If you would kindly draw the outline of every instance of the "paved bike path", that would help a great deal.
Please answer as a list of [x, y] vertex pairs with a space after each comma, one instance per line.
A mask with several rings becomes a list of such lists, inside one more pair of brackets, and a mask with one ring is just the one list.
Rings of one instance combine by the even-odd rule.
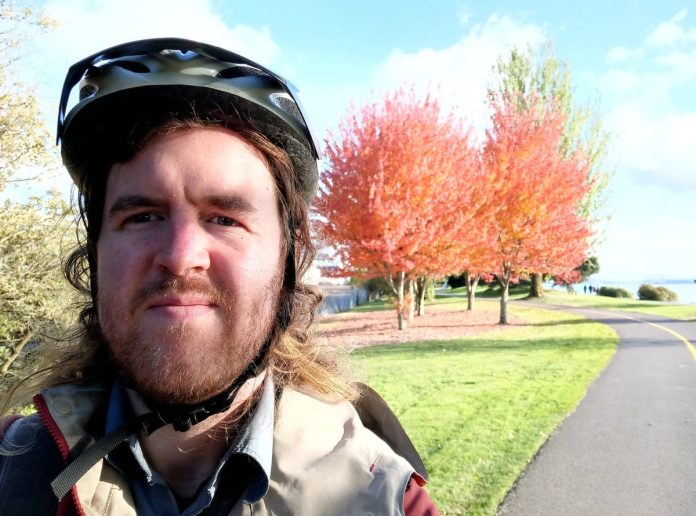
[[696, 322], [675, 321], [651, 315], [604, 310], [557, 307], [565, 311], [573, 311], [613, 327], [621, 337], [617, 351], [606, 368], [590, 387], [585, 398], [547, 441], [501, 506], [499, 513], [514, 516], [671, 515], [696, 515], [696, 349]]

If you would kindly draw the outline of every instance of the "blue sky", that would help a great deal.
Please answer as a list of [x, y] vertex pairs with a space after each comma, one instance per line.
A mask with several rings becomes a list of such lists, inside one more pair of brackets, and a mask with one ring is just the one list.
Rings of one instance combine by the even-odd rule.
[[[696, 278], [696, 94], [696, 1], [635, 1], [533, 2], [503, 1], [475, 2], [440, 1], [264, 2], [154, 0], [150, 1], [56, 0], [40, 3], [60, 25], [48, 35], [36, 38], [24, 49], [23, 72], [36, 83], [51, 129], [62, 79], [69, 65], [88, 54], [115, 43], [146, 37], [178, 36], [204, 40], [238, 51], [287, 76], [301, 89], [303, 100], [319, 134], [335, 126], [350, 102], [361, 103], [381, 92], [409, 81], [420, 86], [439, 84], [444, 101], [460, 111], [476, 128], [484, 125], [483, 95], [496, 57], [514, 45], [537, 47], [550, 39], [558, 57], [570, 63], [578, 100], [599, 99], [601, 112], [612, 135], [609, 160], [616, 171], [612, 186], [612, 218], [596, 251], [603, 269], [600, 279]], [[67, 189], [67, 180], [60, 176], [50, 180]]]

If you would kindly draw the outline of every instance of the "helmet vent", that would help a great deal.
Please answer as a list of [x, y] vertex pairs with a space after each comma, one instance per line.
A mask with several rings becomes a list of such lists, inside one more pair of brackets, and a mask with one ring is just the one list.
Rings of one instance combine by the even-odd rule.
[[115, 61], [109, 64], [116, 66], [135, 73], [149, 73], [151, 70], [145, 64], [140, 62], [123, 60]]
[[95, 94], [98, 90], [97, 86], [96, 86], [92, 84], [87, 84], [80, 88], [79, 93], [79, 99], [80, 101], [91, 96]]
[[266, 73], [253, 67], [246, 65], [237, 65], [220, 70], [216, 75], [216, 78], [231, 79], [242, 77], [251, 76], [267, 76]]
[[272, 102], [279, 108], [292, 116], [300, 122], [304, 123], [303, 118], [294, 100], [283, 94], [272, 94], [271, 97]]

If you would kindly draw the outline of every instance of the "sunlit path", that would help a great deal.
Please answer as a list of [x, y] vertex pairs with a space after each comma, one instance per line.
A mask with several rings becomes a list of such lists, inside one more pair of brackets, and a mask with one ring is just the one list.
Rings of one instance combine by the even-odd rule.
[[620, 336], [620, 344], [610, 364], [590, 388], [585, 398], [540, 451], [501, 507], [500, 513], [512, 515], [692, 515], [696, 501], [696, 361], [686, 342], [696, 343], [696, 324], [635, 313], [628, 314], [590, 309], [572, 310], [612, 326]]

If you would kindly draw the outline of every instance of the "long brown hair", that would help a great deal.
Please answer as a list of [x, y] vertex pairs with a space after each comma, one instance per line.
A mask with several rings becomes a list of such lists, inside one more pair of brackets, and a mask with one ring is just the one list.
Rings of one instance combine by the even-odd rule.
[[96, 307], [99, 286], [96, 281], [96, 245], [100, 231], [107, 176], [112, 164], [128, 161], [155, 136], [182, 130], [218, 126], [232, 130], [253, 145], [265, 159], [275, 183], [282, 225], [286, 267], [277, 316], [271, 331], [267, 365], [272, 372], [277, 386], [291, 386], [313, 392], [329, 400], [337, 401], [355, 398], [358, 394], [347, 373], [341, 353], [317, 344], [312, 337], [312, 324], [322, 295], [320, 290], [301, 281], [317, 252], [311, 238], [307, 201], [299, 194], [297, 174], [286, 151], [239, 116], [221, 116], [218, 111], [214, 117], [191, 112], [186, 116], [169, 116], [158, 121], [142, 123], [132, 129], [128, 137], [117, 140], [107, 147], [95, 150], [89, 160], [89, 167], [78, 185], [77, 204], [80, 226], [77, 245], [64, 259], [63, 271], [68, 282], [82, 294], [84, 301], [80, 307], [77, 325], [72, 334], [60, 345], [46, 351], [46, 367], [22, 382], [7, 399], [0, 414], [16, 403], [26, 402], [27, 397], [41, 389], [68, 383], [85, 383], [110, 380], [116, 372], [109, 348], [102, 335]]

